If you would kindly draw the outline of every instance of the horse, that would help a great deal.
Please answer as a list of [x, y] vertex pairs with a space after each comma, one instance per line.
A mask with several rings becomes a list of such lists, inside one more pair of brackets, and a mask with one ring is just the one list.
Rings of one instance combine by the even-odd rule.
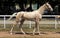
[[[39, 27], [39, 20], [40, 22], [42, 18], [42, 14], [43, 15], [45, 10], [48, 10], [53, 11], [53, 9], [49, 3], [48, 2], [46, 3], [39, 7], [40, 8], [36, 10], [31, 12], [22, 11], [17, 13], [15, 13], [7, 20], [9, 20], [15, 15], [16, 15], [16, 19], [14, 23], [13, 22], [13, 26], [10, 31], [11, 33], [12, 34], [14, 26], [18, 24], [19, 23], [20, 23], [19, 27], [22, 33], [25, 34], [25, 33], [22, 28], [22, 26], [25, 20], [26, 20], [30, 21], [28, 20], [36, 22], [35, 23], [35, 25], [33, 30], [33, 34], [34, 36], [35, 32], [39, 33], [40, 36]], [[37, 30], [37, 31], [36, 32], [36, 30]]]

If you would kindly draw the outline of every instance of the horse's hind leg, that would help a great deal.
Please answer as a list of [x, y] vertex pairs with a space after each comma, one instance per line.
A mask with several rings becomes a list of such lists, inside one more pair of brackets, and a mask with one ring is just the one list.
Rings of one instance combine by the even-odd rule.
[[10, 31], [11, 36], [13, 34], [12, 30], [13, 32], [14, 25], [14, 23]]
[[22, 28], [22, 26], [25, 20], [23, 18], [20, 22], [20, 26], [19, 27], [22, 33], [25, 34], [25, 33]]
[[13, 23], [13, 25], [10, 31], [11, 33], [9, 34], [13, 34], [13, 30], [15, 25], [17, 25], [19, 21], [15, 21], [15, 23]]

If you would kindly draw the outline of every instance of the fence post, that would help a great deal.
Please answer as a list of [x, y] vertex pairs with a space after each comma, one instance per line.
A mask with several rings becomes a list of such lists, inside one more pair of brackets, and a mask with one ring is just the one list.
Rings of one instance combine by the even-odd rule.
[[5, 19], [6, 19], [4, 15], [4, 30], [6, 28]]
[[55, 16], [55, 29], [57, 29], [57, 20]]
[[30, 24], [29, 28], [31, 28], [31, 24], [32, 25], [30, 20]]

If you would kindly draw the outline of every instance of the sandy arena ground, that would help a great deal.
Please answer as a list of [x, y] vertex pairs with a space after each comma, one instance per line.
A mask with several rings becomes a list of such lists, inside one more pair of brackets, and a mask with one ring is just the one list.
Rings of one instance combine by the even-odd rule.
[[42, 35], [38, 35], [26, 34], [27, 35], [21, 34], [14, 34], [12, 35], [8, 33], [10, 32], [0, 32], [0, 37], [53, 37], [60, 38], [60, 31], [59, 33], [55, 32], [44, 32], [40, 34]]

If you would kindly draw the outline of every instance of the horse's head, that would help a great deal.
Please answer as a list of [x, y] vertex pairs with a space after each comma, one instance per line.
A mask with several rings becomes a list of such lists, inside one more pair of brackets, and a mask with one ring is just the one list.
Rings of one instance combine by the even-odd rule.
[[45, 5], [46, 9], [51, 10], [49, 11], [53, 11], [53, 9], [49, 3], [47, 2]]

